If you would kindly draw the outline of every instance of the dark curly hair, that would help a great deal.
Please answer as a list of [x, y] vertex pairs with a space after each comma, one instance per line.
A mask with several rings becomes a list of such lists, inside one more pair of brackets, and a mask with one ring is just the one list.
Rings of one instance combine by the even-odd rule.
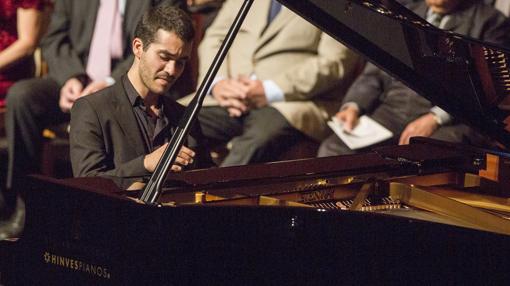
[[193, 40], [195, 33], [191, 17], [184, 11], [174, 6], [164, 4], [155, 7], [146, 11], [137, 25], [135, 32], [135, 36], [141, 39], [144, 45], [144, 50], [147, 50], [148, 46], [154, 41], [156, 32], [160, 29], [170, 32], [173, 32], [182, 40], [189, 43]]

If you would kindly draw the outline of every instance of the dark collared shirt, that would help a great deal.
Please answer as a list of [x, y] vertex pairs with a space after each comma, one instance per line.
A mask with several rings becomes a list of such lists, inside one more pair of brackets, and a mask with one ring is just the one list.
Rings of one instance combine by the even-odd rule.
[[172, 133], [172, 129], [169, 123], [169, 121], [165, 114], [161, 96], [158, 102], [159, 115], [155, 118], [150, 115], [149, 114], [142, 98], [129, 80], [127, 76], [123, 76], [123, 85], [133, 109], [138, 125], [140, 131], [144, 139], [146, 150], [149, 153], [153, 151], [168, 141]]

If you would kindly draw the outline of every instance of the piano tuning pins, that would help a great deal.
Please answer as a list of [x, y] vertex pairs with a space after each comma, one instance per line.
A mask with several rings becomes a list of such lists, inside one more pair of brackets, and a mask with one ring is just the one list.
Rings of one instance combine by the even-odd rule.
[[489, 67], [490, 72], [493, 76], [495, 84], [497, 83], [496, 89], [503, 93], [508, 94], [510, 91], [510, 74], [508, 62], [507, 55], [503, 52], [485, 47], [483, 47], [484, 56]]

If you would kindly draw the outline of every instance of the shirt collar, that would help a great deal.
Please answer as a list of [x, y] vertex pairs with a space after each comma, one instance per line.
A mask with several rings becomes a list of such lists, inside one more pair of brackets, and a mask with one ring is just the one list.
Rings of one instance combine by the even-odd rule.
[[[140, 106], [144, 106], [143, 100], [130, 81], [127, 75], [125, 76], [124, 76], [122, 81], [124, 86], [124, 88], [127, 94], [132, 107]], [[162, 109], [162, 96], [164, 95], [162, 95], [158, 97], [158, 107]]]

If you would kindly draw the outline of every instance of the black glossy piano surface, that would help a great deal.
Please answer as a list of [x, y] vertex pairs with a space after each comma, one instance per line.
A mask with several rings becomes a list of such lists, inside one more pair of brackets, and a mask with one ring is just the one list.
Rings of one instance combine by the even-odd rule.
[[[33, 176], [26, 184], [27, 218], [25, 232], [15, 245], [16, 253], [9, 276], [11, 284], [34, 285], [165, 285], [200, 284], [375, 284], [416, 283], [421, 284], [508, 281], [510, 274], [507, 270], [510, 251], [510, 236], [411, 217], [395, 216], [388, 212], [341, 211], [306, 207], [238, 205], [219, 206], [175, 201], [171, 205], [153, 206], [140, 204], [130, 199], [110, 179], [90, 178], [59, 180]], [[468, 165], [481, 154], [464, 154], [463, 160], [454, 152], [428, 146], [428, 158], [423, 158], [421, 144], [411, 144], [398, 153], [398, 148], [385, 149], [379, 153], [389, 167], [371, 169], [367, 161], [373, 154], [354, 155], [351, 159], [360, 162], [354, 169], [342, 164], [342, 157], [272, 163], [270, 168], [284, 170], [288, 179], [258, 183], [249, 193], [285, 193], [318, 178], [333, 181], [357, 173], [356, 178], [372, 175], [391, 180], [395, 177], [409, 178], [411, 164], [422, 163], [415, 177], [431, 175], [436, 169], [445, 172], [473, 169]], [[181, 187], [169, 188], [161, 201], [169, 204], [173, 194], [202, 191], [219, 194], [225, 187], [231, 195], [236, 193], [236, 175], [213, 184], [209, 181], [225, 176], [224, 172], [264, 172], [263, 164], [227, 169], [208, 170], [218, 173], [201, 177], [208, 169], [173, 175], [173, 181], [181, 181]], [[412, 163], [388, 159], [391, 153], [413, 154]], [[310, 165], [308, 174], [301, 174], [299, 167]], [[296, 172], [288, 171], [291, 164], [297, 167]], [[237, 193], [243, 193], [244, 187], [239, 186]]]

